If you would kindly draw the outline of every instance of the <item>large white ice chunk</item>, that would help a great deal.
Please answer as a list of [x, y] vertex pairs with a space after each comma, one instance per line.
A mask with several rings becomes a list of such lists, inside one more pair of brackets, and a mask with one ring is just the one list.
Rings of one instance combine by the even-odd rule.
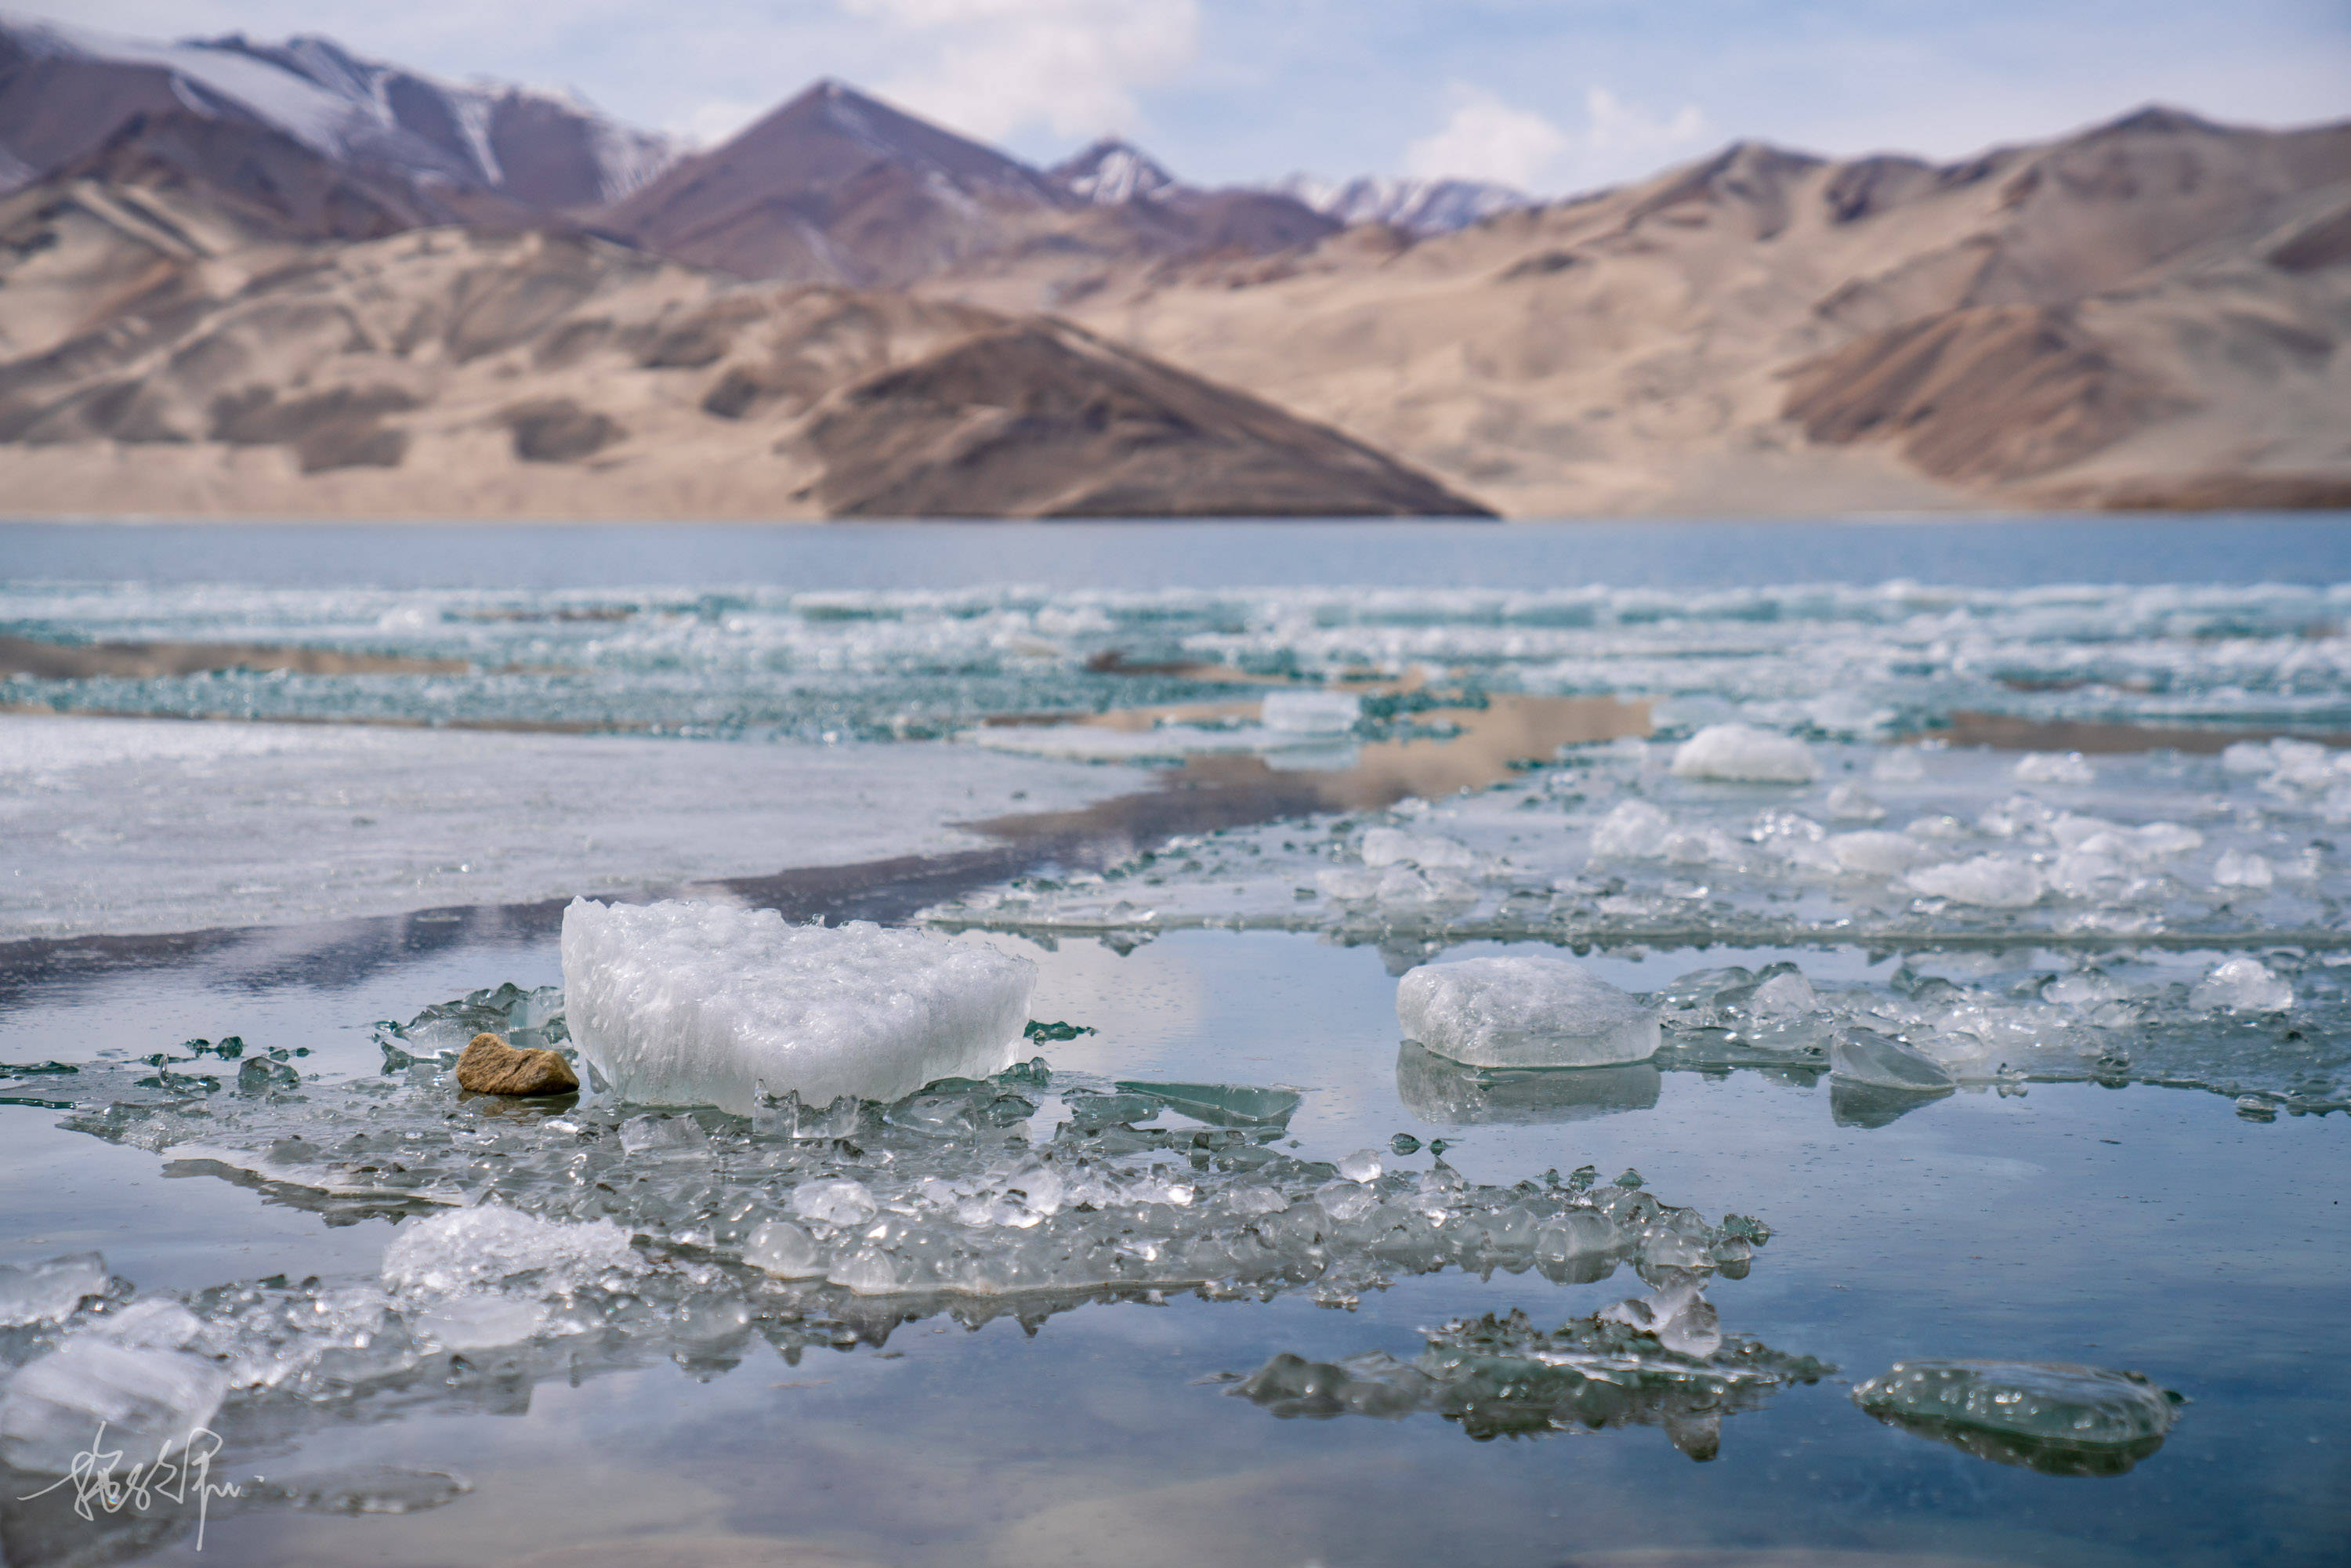
[[104, 1448], [121, 1452], [125, 1463], [151, 1464], [167, 1450], [181, 1451], [196, 1430], [208, 1425], [226, 1393], [229, 1376], [218, 1364], [201, 1357], [173, 1350], [138, 1348], [90, 1339], [75, 1339], [14, 1375], [0, 1403], [0, 1460], [20, 1470], [47, 1474], [68, 1474], [104, 1432]]
[[2024, 861], [1983, 854], [1963, 862], [1926, 867], [1912, 873], [1907, 879], [1909, 887], [1919, 894], [1980, 907], [2024, 907], [2038, 902], [2045, 889], [2039, 871]]
[[1268, 729], [1303, 734], [1341, 734], [1351, 730], [1361, 716], [1361, 696], [1353, 693], [1301, 689], [1270, 692], [1262, 699], [1259, 722]]
[[1817, 767], [1807, 747], [1797, 738], [1740, 724], [1721, 724], [1703, 727], [1676, 750], [1670, 770], [1677, 777], [1727, 781], [1806, 784], [1817, 777]]
[[569, 1030], [581, 1054], [625, 1100], [655, 1104], [712, 1104], [738, 1114], [752, 1114], [760, 1086], [773, 1095], [796, 1091], [803, 1103], [824, 1105], [840, 1095], [893, 1101], [943, 1077], [989, 1075], [1010, 1064], [1021, 1036], [1036, 971], [1029, 961], [988, 947], [862, 922], [836, 927], [789, 925], [778, 913], [687, 901], [611, 906], [577, 898], [566, 910], [561, 942]]
[[1567, 960], [1545, 956], [1493, 956], [1421, 966], [1406, 974], [1398, 984], [1397, 1013], [1404, 1033], [1432, 1053], [1471, 1066], [1498, 1068], [1597, 1066], [1646, 1061], [1660, 1048], [1657, 1016], [1625, 992]]
[[101, 1254], [91, 1252], [68, 1255], [19, 1267], [0, 1266], [0, 1328], [64, 1319], [84, 1298], [104, 1294], [109, 1279]]

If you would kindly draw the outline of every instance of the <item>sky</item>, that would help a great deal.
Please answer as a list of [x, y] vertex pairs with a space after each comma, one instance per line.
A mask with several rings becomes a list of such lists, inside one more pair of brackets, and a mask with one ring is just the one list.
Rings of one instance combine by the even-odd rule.
[[1290, 173], [1460, 175], [1557, 195], [1639, 176], [1742, 137], [1839, 156], [1889, 150], [1954, 159], [1994, 144], [2058, 135], [2158, 100], [2227, 121], [2277, 125], [2351, 117], [2351, 0], [403, 0], [395, 6], [339, 0], [0, 0], [9, 11], [147, 37], [323, 33], [360, 53], [456, 78], [482, 76], [569, 89], [621, 119], [710, 143], [824, 76], [841, 78], [1034, 162], [1050, 162], [1101, 133], [1128, 136], [1184, 179], [1204, 183], [1254, 182]]

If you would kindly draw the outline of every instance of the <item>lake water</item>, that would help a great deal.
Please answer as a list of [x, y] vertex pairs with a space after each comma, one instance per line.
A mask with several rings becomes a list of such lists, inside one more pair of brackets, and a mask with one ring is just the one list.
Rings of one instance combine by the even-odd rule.
[[[103, 1255], [0, 1283], [2, 1367], [0, 1438], [0, 1561], [16, 1563], [2336, 1563], [2351, 1546], [2351, 1376], [2335, 1343], [2350, 1279], [2350, 850], [2351, 517], [1786, 525], [1120, 525], [821, 528], [0, 528], [0, 1267]], [[559, 1043], [562, 902], [684, 892], [826, 917], [912, 922], [1034, 962], [1036, 1033], [1011, 1071], [893, 1103], [742, 1118], [584, 1097], [530, 1107], [457, 1093], [443, 1053], [486, 1023]], [[1437, 959], [1562, 954], [1660, 1008], [1664, 1049], [1632, 1068], [1477, 1072], [1401, 1039], [1397, 977]], [[50, 1486], [30, 1396], [96, 1347], [219, 1379], [214, 1496], [97, 1498]], [[1898, 1363], [1949, 1358], [2113, 1368], [2173, 1393], [2160, 1434], [2085, 1442], [1859, 1407], [1855, 1391]], [[1802, 739], [1802, 767], [1773, 782], [1674, 764], [1686, 737], [1734, 722]], [[1873, 1038], [1940, 1077], [1904, 1092], [1852, 1053]], [[1258, 706], [1305, 687], [1356, 702], [1338, 719]], [[774, 1266], [775, 1225], [797, 1225], [813, 1261]]]

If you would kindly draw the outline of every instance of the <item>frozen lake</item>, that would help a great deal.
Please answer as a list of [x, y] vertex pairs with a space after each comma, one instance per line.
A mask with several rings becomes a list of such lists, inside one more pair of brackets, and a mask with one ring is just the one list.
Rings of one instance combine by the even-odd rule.
[[[84, 1520], [0, 1403], [0, 1543], [7, 1562], [1492, 1563], [2336, 1563], [2351, 1537], [2351, 1377], [2329, 1349], [2347, 1287], [2351, 858], [2351, 518], [1785, 525], [1120, 525], [747, 528], [0, 528], [0, 1267], [103, 1255], [1, 1281], [0, 1365], [56, 1368], [119, 1346], [218, 1384], [209, 1513], [155, 1497]], [[1037, 964], [1028, 1063], [894, 1103], [738, 1116], [622, 1104], [605, 1090], [532, 1108], [458, 1093], [443, 1054], [489, 1023], [562, 1044], [557, 931], [569, 896], [697, 897], [920, 925]], [[1399, 1039], [1397, 977], [1438, 958], [1562, 953], [1658, 1009], [1663, 1049], [1635, 1067], [1478, 1072]], [[1945, 1358], [2141, 1373], [2160, 1431], [2100, 1439], [1855, 1404], [1890, 1366]]]

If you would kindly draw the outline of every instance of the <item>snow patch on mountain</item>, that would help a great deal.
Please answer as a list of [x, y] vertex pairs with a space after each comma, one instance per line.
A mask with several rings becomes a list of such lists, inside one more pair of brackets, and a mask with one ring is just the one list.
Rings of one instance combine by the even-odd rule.
[[1344, 181], [1332, 181], [1299, 173], [1268, 186], [1346, 225], [1376, 221], [1417, 234], [1448, 233], [1467, 227], [1503, 212], [1537, 204], [1536, 199], [1508, 185], [1461, 179], [1364, 175]]
[[1048, 172], [1048, 178], [1078, 199], [1102, 205], [1117, 205], [1136, 200], [1152, 199], [1185, 189], [1169, 172], [1142, 151], [1119, 139], [1104, 137]]

